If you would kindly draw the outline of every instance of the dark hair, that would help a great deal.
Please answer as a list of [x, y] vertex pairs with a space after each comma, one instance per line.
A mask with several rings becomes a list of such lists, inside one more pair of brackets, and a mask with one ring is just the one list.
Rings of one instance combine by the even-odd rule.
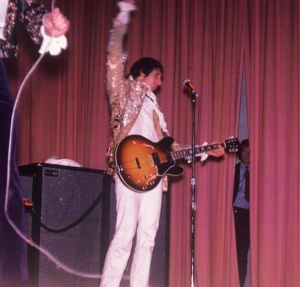
[[163, 70], [163, 65], [157, 60], [153, 58], [149, 57], [143, 57], [141, 58], [133, 64], [130, 70], [130, 75], [135, 79], [143, 73], [146, 77], [147, 76], [154, 70], [156, 70], [159, 71], [163, 76], [164, 68]]
[[237, 156], [240, 160], [241, 158], [241, 153], [243, 149], [243, 148], [248, 147], [249, 147], [249, 139], [245, 139], [242, 141], [241, 142], [238, 148], [238, 150]]

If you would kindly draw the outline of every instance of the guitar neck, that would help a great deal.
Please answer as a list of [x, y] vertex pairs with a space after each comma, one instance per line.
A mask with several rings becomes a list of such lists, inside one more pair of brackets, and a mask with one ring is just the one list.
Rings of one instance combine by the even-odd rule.
[[[186, 149], [177, 151], [172, 151], [171, 154], [173, 160], [181, 159], [182, 158], [186, 158], [192, 156], [193, 150], [192, 148], [188, 148], [190, 149]], [[198, 154], [202, 153], [213, 150], [218, 149], [219, 144], [211, 144], [213, 145], [200, 146], [196, 146], [195, 149], [195, 155], [200, 155]], [[220, 144], [224, 147], [225, 147], [224, 143]]]

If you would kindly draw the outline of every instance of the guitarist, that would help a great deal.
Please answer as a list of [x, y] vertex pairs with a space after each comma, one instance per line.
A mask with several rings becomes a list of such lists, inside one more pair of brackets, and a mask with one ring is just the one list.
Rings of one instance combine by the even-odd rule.
[[[156, 142], [168, 134], [167, 125], [164, 118], [164, 114], [160, 110], [154, 93], [161, 84], [164, 70], [162, 64], [156, 59], [149, 57], [144, 57], [135, 62], [131, 67], [129, 77], [124, 77], [126, 55], [123, 51], [123, 39], [126, 34], [130, 17], [130, 12], [136, 10], [133, 0], [126, 0], [117, 3], [120, 11], [114, 21], [109, 40], [107, 66], [107, 89], [111, 113], [111, 125], [113, 133], [113, 139], [112, 148], [128, 135], [137, 134]], [[162, 197], [162, 180], [152, 191], [141, 193], [134, 192], [123, 184], [119, 177], [115, 176], [115, 188], [117, 203], [117, 219], [115, 233], [106, 256], [100, 287], [111, 286], [119, 286], [130, 255], [133, 239], [137, 232], [137, 240], [130, 273], [130, 287], [144, 287], [148, 286], [151, 259], [159, 222]], [[224, 155], [224, 149], [220, 147], [209, 154], [216, 156]]]

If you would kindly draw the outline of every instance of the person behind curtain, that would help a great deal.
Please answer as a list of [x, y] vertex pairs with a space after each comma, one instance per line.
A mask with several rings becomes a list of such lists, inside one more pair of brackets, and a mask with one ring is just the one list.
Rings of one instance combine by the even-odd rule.
[[[137, 9], [133, 0], [118, 2], [120, 11], [114, 21], [109, 40], [108, 49], [107, 72], [107, 90], [111, 112], [111, 126], [113, 134], [113, 141], [112, 148], [128, 135], [137, 134], [156, 142], [168, 134], [167, 125], [162, 112], [159, 107], [155, 93], [161, 84], [164, 70], [160, 61], [150, 57], [144, 57], [136, 61], [132, 66], [128, 77], [124, 77], [126, 55], [123, 51], [123, 40], [127, 32], [130, 16], [130, 12]], [[119, 177], [115, 174], [115, 185], [117, 217], [115, 232], [107, 253], [103, 270], [100, 287], [108, 287], [119, 286], [130, 255], [134, 236], [136, 235], [136, 244], [130, 271], [130, 287], [144, 287], [148, 286], [149, 277], [152, 254], [159, 222], [161, 208], [163, 179], [154, 189], [147, 192], [141, 193], [134, 192], [123, 184]], [[210, 154], [214, 156], [220, 156], [224, 154], [224, 150], [221, 146]]]
[[[40, 54], [48, 51], [53, 55], [59, 54], [61, 50], [67, 48], [67, 42], [64, 34], [69, 30], [69, 22], [65, 16], [56, 8], [48, 14], [41, 0], [0, 0], [1, 5], [0, 8], [0, 286], [26, 286], [28, 277], [27, 262], [27, 248], [26, 244], [12, 228], [7, 220], [4, 210], [7, 180], [7, 172], [9, 141], [11, 120], [14, 103], [14, 99], [10, 90], [3, 60], [3, 58], [14, 57], [18, 57], [18, 46], [16, 40], [15, 23], [19, 20], [24, 24], [34, 42], [40, 45]], [[25, 234], [25, 218], [21, 185], [16, 160], [16, 132], [14, 128], [12, 137], [11, 150], [10, 175], [8, 205], [8, 212], [11, 219], [21, 231]]]
[[249, 191], [249, 177], [250, 157], [249, 140], [245, 138], [241, 143], [239, 147], [237, 155], [240, 162], [236, 164], [235, 171], [234, 185], [233, 200], [233, 206], [236, 240], [237, 256], [239, 276], [240, 286], [244, 286], [247, 270], [248, 257], [248, 253], [250, 246], [250, 223], [249, 210], [250, 206]]

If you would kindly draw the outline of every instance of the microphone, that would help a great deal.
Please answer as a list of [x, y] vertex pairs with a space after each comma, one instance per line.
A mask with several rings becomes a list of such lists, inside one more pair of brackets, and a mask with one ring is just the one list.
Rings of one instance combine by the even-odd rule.
[[189, 88], [190, 89], [192, 94], [196, 94], [198, 97], [197, 93], [196, 93], [193, 85], [189, 79], [185, 79], [187, 80], [184, 80], [183, 85]]

